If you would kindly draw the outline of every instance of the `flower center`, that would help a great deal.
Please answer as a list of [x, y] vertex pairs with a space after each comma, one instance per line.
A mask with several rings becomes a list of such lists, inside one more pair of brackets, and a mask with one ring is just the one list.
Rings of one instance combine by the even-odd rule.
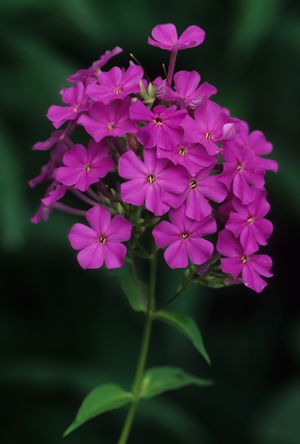
[[162, 125], [162, 123], [163, 123], [161, 118], [159, 117], [158, 117], [154, 119], [154, 123], [157, 125]]
[[248, 217], [247, 222], [248, 224], [252, 224], [254, 222], [254, 218], [255, 217], [252, 216]]
[[156, 180], [154, 176], [153, 175], [149, 175], [147, 178], [147, 181], [151, 184], [153, 184]]
[[236, 169], [238, 172], [242, 170], [242, 164], [239, 162], [236, 167]]
[[207, 131], [205, 134], [205, 138], [210, 141], [211, 139], [212, 141], [212, 134]]
[[241, 257], [241, 262], [244, 264], [246, 264], [248, 261], [247, 257], [244, 255]]
[[85, 164], [83, 168], [86, 173], [87, 173], [91, 172], [92, 168], [93, 167], [89, 164]]
[[106, 237], [102, 235], [98, 238], [99, 243], [104, 244], [106, 241]]
[[113, 122], [111, 122], [107, 124], [107, 128], [110, 132], [111, 131], [115, 128], [115, 123]]
[[185, 232], [181, 233], [181, 237], [184, 241], [185, 240], [189, 237], [189, 233], [188, 232]]
[[195, 180], [191, 180], [189, 184], [190, 189], [195, 189], [197, 186], [197, 182]]
[[182, 147], [178, 150], [179, 156], [180, 154], [183, 158], [184, 157], [186, 153], [186, 149]]
[[117, 94], [117, 95], [122, 93], [122, 88], [121, 87], [118, 87], [114, 88], [114, 93]]

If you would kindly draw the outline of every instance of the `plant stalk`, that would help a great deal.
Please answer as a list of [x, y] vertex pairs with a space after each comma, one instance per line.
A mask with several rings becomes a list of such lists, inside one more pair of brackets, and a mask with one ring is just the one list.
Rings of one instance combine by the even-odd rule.
[[128, 411], [118, 442], [118, 444], [125, 444], [127, 443], [132, 426], [141, 392], [145, 368], [147, 359], [152, 327], [152, 316], [155, 306], [156, 268], [157, 257], [155, 252], [150, 263], [149, 295], [148, 296], [146, 316], [142, 341], [137, 365], [135, 375], [132, 391], [134, 398]]

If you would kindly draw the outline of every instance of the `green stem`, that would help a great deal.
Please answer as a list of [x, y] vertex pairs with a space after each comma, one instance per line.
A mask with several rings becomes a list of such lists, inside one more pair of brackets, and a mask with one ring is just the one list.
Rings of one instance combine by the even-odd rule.
[[152, 316], [155, 306], [156, 269], [156, 255], [154, 252], [151, 262], [149, 290], [149, 295], [147, 303], [146, 321], [145, 322], [144, 331], [137, 365], [135, 375], [132, 391], [134, 398], [128, 411], [118, 442], [118, 444], [125, 444], [127, 443], [132, 426], [141, 392], [144, 373], [148, 354], [152, 325]]

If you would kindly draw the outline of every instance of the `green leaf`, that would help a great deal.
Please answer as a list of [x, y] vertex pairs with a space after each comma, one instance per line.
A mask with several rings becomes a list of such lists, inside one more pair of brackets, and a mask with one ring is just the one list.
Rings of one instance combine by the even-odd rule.
[[129, 403], [133, 398], [132, 393], [126, 391], [117, 385], [113, 384], [106, 384], [93, 389], [84, 400], [79, 410], [75, 419], [72, 423], [66, 430], [63, 435], [64, 437], [68, 435], [83, 424], [89, 420], [105, 412], [117, 409]]
[[190, 375], [180, 368], [172, 367], [164, 366], [166, 367], [158, 367], [147, 370], [143, 378], [141, 396], [143, 398], [151, 398], [167, 391], [172, 390], [178, 389], [189, 385], [206, 386], [211, 385], [212, 381], [196, 377], [197, 376]]
[[157, 319], [165, 322], [175, 327], [191, 341], [200, 354], [201, 354], [208, 364], [210, 364], [210, 359], [204, 345], [203, 341], [202, 336], [195, 322], [192, 318], [185, 314], [177, 312], [171, 311], [162, 310], [157, 312], [153, 315], [154, 319]]
[[120, 279], [121, 288], [125, 294], [132, 309], [138, 312], [145, 312], [146, 308], [145, 293], [145, 289], [146, 285], [142, 283], [138, 285], [135, 280], [131, 277], [127, 276], [121, 276]]

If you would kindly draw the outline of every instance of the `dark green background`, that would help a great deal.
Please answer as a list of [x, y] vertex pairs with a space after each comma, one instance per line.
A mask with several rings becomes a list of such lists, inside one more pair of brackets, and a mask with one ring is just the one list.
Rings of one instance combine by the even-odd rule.
[[[32, 226], [27, 222], [36, 209], [45, 188], [29, 191], [27, 180], [36, 174], [48, 154], [30, 152], [30, 146], [36, 141], [46, 138], [51, 129], [44, 116], [48, 106], [59, 101], [58, 92], [66, 76], [81, 67], [86, 67], [104, 51], [118, 45], [126, 50], [119, 60], [126, 62], [129, 52], [133, 52], [151, 75], [160, 75], [162, 62], [167, 60], [167, 53], [146, 45], [147, 35], [157, 23], [174, 22], [181, 31], [190, 24], [198, 24], [207, 31], [206, 41], [201, 47], [180, 53], [178, 68], [199, 70], [203, 77], [219, 89], [217, 100], [235, 115], [248, 120], [253, 129], [263, 129], [274, 144], [274, 156], [280, 163], [280, 173], [267, 177], [275, 231], [267, 250], [274, 258], [274, 276], [264, 294], [256, 295], [242, 286], [213, 291], [194, 286], [176, 305], [194, 316], [201, 327], [213, 365], [208, 368], [189, 343], [168, 327], [160, 324], [155, 327], [149, 361], [151, 365], [177, 364], [192, 373], [215, 378], [215, 387], [202, 389], [188, 388], [141, 404], [130, 443], [220, 444], [300, 444], [300, 306], [298, 290], [299, 254], [296, 243], [299, 238], [299, 182], [300, 28], [299, 3], [286, 0], [210, 0], [173, 2], [169, 1], [0, 0], [1, 114], [0, 134], [1, 274], [0, 285], [1, 293], [0, 326], [1, 362], [0, 368], [1, 412], [0, 440], [4, 443], [56, 444], [62, 442], [61, 434], [71, 420], [83, 396], [96, 385], [103, 382], [117, 382], [130, 386], [142, 328], [141, 318], [131, 312], [118, 286], [101, 271], [85, 272], [80, 270], [65, 235], [75, 219], [55, 213], [47, 224]], [[71, 444], [115, 443], [125, 412], [121, 410], [92, 421], [66, 440]], [[167, 297], [173, 290], [175, 273], [169, 271], [160, 263], [159, 298]]]

